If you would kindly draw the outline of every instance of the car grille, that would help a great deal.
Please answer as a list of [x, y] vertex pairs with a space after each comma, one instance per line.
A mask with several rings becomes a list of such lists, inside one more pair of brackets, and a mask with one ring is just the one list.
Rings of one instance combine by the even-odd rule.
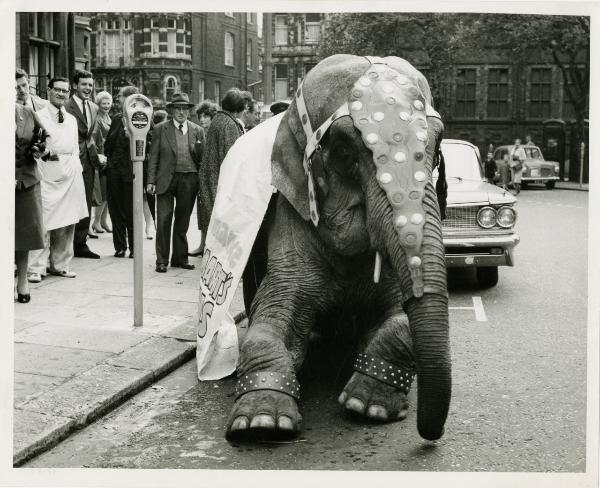
[[503, 235], [513, 233], [513, 229], [504, 229], [498, 226], [489, 229], [485, 229], [479, 226], [477, 222], [477, 213], [481, 206], [473, 206], [469, 207], [448, 207], [446, 210], [446, 219], [441, 222], [444, 236], [471, 235], [474, 233], [484, 236]]
[[552, 176], [552, 170], [549, 168], [541, 168], [541, 169], [540, 173], [542, 177], [547, 177]]

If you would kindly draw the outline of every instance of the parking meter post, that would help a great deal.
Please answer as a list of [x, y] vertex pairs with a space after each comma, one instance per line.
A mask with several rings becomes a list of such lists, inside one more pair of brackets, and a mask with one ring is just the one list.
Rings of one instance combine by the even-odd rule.
[[140, 94], [132, 94], [124, 101], [124, 110], [126, 126], [130, 142], [130, 154], [133, 165], [133, 203], [134, 279], [134, 326], [143, 326], [143, 198], [143, 164], [146, 154], [146, 140], [150, 127], [150, 123], [152, 116], [152, 104], [148, 98]]
[[580, 148], [580, 165], [579, 184], [580, 188], [583, 187], [583, 180], [584, 166], [585, 146], [585, 142], [582, 142]]

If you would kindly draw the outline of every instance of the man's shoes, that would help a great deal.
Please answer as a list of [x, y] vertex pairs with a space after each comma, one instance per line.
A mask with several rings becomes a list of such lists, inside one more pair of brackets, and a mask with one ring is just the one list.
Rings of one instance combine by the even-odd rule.
[[132, 251], [130, 251], [129, 256], [130, 259], [133, 259], [134, 257], [134, 252]]
[[86, 258], [95, 259], [99, 259], [100, 257], [99, 255], [93, 252], [88, 248], [87, 247], [82, 249], [76, 250], [74, 251], [74, 255], [75, 257]]
[[114, 254], [115, 257], [122, 258], [125, 256], [125, 250], [117, 250]]
[[155, 271], [161, 273], [165, 273], [167, 272], [167, 268], [166, 264], [160, 263], [156, 265]]
[[188, 256], [195, 257], [204, 255], [203, 254], [203, 250], [199, 247], [189, 252], [188, 251]]
[[74, 278], [77, 276], [76, 273], [67, 269], [60, 270], [52, 269], [53, 268], [49, 269], [49, 273], [55, 276], [59, 276], [69, 278]]
[[42, 278], [42, 275], [38, 273], [29, 272], [28, 274], [27, 272], [27, 278], [30, 283], [37, 283], [41, 282]]
[[18, 293], [17, 301], [20, 303], [29, 303], [31, 298], [30, 294], [24, 294]]
[[195, 265], [187, 263], [183, 263], [179, 264], [175, 263], [171, 263], [171, 267], [186, 269], [187, 270], [191, 270], [195, 269]]

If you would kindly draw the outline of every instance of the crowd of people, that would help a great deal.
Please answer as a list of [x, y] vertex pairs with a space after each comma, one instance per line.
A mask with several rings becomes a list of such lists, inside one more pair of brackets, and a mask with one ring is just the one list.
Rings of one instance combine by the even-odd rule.
[[[495, 185], [497, 181], [502, 188], [508, 191], [508, 186], [512, 185], [517, 196], [521, 190], [521, 184], [523, 172], [523, 165], [526, 158], [526, 154], [520, 139], [515, 139], [511, 152], [504, 155], [502, 163], [499, 166], [494, 158], [494, 148], [492, 144], [489, 145], [486, 161], [484, 165], [484, 174], [488, 182]], [[527, 135], [525, 146], [533, 146], [535, 145], [529, 135]]]
[[[27, 304], [31, 298], [29, 284], [39, 282], [49, 274], [75, 279], [76, 274], [70, 267], [73, 257], [99, 259], [99, 255], [90, 248], [90, 242], [102, 233], [112, 233], [115, 258], [133, 257], [133, 166], [123, 104], [127, 97], [140, 92], [136, 86], [122, 86], [115, 101], [109, 92], [101, 91], [93, 97], [94, 81], [92, 73], [78, 70], [71, 79], [56, 76], [48, 82], [47, 101], [31, 93], [28, 74], [23, 69], [16, 69], [15, 246], [16, 301]], [[196, 109], [186, 93], [174, 93], [165, 110], [154, 110], [151, 130], [148, 135], [144, 171], [144, 198], [143, 207], [146, 239], [155, 239], [156, 272], [165, 273], [168, 266], [194, 270], [187, 256], [202, 256], [215, 197], [221, 162], [236, 139], [260, 122], [259, 105], [248, 92], [233, 88], [226, 92], [220, 106], [210, 101], [202, 101]], [[197, 208], [198, 227], [202, 232], [201, 242], [193, 250], [189, 250], [186, 236], [194, 204]], [[287, 102], [272, 104], [272, 113], [279, 113], [287, 108]]]

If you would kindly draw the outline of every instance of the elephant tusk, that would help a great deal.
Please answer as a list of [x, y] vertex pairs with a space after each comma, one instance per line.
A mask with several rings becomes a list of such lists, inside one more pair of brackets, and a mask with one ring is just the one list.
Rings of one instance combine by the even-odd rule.
[[379, 253], [380, 252], [376, 252], [375, 258], [374, 271], [373, 279], [374, 283], [379, 283], [380, 276], [381, 270], [381, 257]]

